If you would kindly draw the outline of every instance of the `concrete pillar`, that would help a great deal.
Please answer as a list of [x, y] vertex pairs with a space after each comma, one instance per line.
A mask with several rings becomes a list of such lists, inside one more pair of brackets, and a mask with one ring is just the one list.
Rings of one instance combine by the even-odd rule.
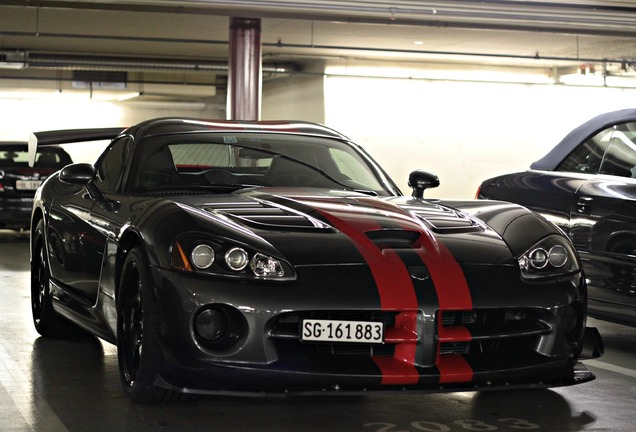
[[230, 22], [229, 55], [229, 65], [227, 99], [227, 120], [260, 120], [261, 111], [262, 71], [261, 26], [261, 19], [245, 18], [237, 18], [231, 17]]

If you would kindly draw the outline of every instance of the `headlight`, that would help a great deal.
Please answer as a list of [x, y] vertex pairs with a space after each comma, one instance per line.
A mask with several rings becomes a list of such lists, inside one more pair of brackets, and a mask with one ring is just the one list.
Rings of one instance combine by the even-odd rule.
[[259, 277], [266, 278], [272, 278], [283, 277], [284, 273], [283, 266], [280, 260], [258, 253], [250, 260], [250, 267], [254, 274]]
[[284, 260], [250, 249], [243, 245], [233, 244], [226, 239], [219, 239], [201, 240], [199, 236], [185, 236], [172, 244], [169, 252], [172, 268], [188, 272], [196, 272], [221, 276], [237, 277], [267, 280], [292, 280], [297, 277], [292, 266]]
[[194, 247], [190, 256], [192, 263], [198, 269], [203, 270], [209, 268], [214, 262], [215, 258], [215, 254], [214, 249], [210, 246], [206, 244], [201, 244]]
[[249, 256], [247, 252], [242, 248], [234, 247], [226, 252], [225, 257], [225, 261], [229, 268], [235, 271], [240, 271], [244, 269], [247, 265], [249, 261]]
[[556, 277], [572, 274], [579, 271], [579, 266], [577, 256], [575, 250], [567, 240], [560, 236], [554, 235], [544, 239], [530, 248], [527, 252], [518, 257], [518, 261], [522, 277], [529, 279], [540, 279]]

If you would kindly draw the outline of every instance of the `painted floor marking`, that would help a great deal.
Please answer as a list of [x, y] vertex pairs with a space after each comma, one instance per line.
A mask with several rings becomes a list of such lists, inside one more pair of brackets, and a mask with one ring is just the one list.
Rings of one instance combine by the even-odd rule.
[[636, 370], [623, 367], [608, 363], [596, 360], [585, 360], [583, 363], [590, 366], [628, 376], [636, 379]]

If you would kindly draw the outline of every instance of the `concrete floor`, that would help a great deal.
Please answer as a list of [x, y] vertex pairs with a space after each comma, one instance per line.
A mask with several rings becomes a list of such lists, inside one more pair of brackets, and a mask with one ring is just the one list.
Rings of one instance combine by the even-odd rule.
[[39, 338], [31, 322], [29, 287], [28, 236], [0, 230], [0, 431], [264, 431], [321, 431], [414, 432], [496, 431], [513, 432], [523, 430], [550, 431], [636, 431], [636, 329], [592, 320], [604, 336], [607, 352], [602, 358], [585, 363], [598, 376], [595, 381], [577, 386], [547, 390], [429, 394], [402, 393], [377, 395], [270, 398], [212, 397], [191, 402], [157, 405], [136, 405], [125, 397], [120, 387], [115, 346], [92, 338], [75, 341], [58, 341]]

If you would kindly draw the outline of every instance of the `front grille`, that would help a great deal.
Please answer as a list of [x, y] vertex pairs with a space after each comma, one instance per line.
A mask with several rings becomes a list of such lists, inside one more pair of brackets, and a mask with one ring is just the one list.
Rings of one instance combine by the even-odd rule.
[[[438, 313], [438, 319], [441, 327], [439, 331], [444, 337], [438, 335], [439, 353], [443, 355], [450, 354], [463, 354], [470, 363], [474, 365], [478, 364], [485, 368], [522, 366], [539, 359], [537, 352], [537, 347], [539, 339], [553, 331], [546, 318], [546, 311], [540, 309], [524, 308], [512, 308], [510, 309], [487, 309], [456, 311], [443, 311]], [[455, 335], [459, 335], [455, 341]]]
[[476, 316], [476, 312], [472, 310], [465, 310], [463, 311], [444, 311], [441, 315], [442, 325], [448, 326], [457, 325], [462, 325], [471, 324], [475, 322]]
[[439, 351], [441, 355], [450, 354], [468, 354], [471, 345], [467, 342], [445, 342], [440, 344], [440, 348]]
[[[355, 365], [355, 356], [370, 358], [398, 356], [393, 360], [402, 361], [400, 355], [405, 351], [416, 352], [414, 360], [417, 366], [432, 365], [449, 356], [462, 356], [476, 370], [493, 370], [528, 367], [545, 361], [545, 357], [537, 352], [541, 338], [554, 332], [550, 324], [549, 311], [530, 308], [510, 308], [506, 309], [486, 309], [438, 311], [434, 321], [427, 321], [421, 312], [383, 311], [379, 310], [365, 311], [312, 311], [283, 313], [273, 318], [268, 324], [268, 334], [280, 359], [317, 364], [331, 364], [346, 355]], [[301, 341], [301, 324], [303, 319], [343, 320], [348, 321], [382, 321], [385, 329], [384, 344]], [[412, 330], [409, 319], [417, 320], [418, 335]]]

